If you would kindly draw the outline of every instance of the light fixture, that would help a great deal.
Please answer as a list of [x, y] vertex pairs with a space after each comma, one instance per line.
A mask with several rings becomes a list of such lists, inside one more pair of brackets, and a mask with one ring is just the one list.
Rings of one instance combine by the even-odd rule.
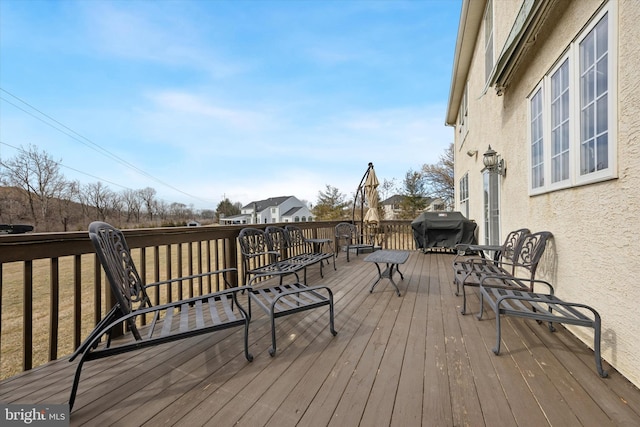
[[466, 154], [470, 157], [472, 157], [477, 156], [478, 152], [478, 150], [468, 150]]
[[493, 172], [506, 177], [506, 166], [504, 160], [498, 155], [496, 151], [492, 149], [489, 144], [487, 151], [483, 155], [483, 163], [485, 167], [482, 172], [486, 170], [490, 172]]

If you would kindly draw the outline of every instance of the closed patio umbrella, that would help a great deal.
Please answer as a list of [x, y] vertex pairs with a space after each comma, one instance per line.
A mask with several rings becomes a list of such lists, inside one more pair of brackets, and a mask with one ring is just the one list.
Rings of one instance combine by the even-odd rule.
[[372, 163], [369, 163], [369, 171], [364, 185], [365, 195], [369, 208], [363, 220], [365, 224], [372, 226], [377, 226], [380, 222], [378, 211], [379, 199], [377, 188], [379, 183]]

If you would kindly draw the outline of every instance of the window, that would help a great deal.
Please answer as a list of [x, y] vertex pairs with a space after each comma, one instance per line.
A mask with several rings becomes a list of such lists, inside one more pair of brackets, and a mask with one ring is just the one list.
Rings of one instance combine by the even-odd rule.
[[611, 48], [615, 38], [615, 25], [612, 21], [614, 14], [609, 13], [614, 6], [613, 2], [604, 8], [571, 44], [556, 64], [545, 76], [529, 97], [530, 177], [530, 193], [534, 194], [611, 179], [617, 176], [615, 161], [615, 138], [617, 118], [615, 94], [609, 90], [615, 87], [615, 50]]
[[569, 67], [567, 58], [551, 77], [551, 155], [551, 182], [554, 183], [569, 179]]
[[499, 187], [499, 177], [500, 175], [486, 171], [483, 175], [484, 218], [485, 234], [485, 244], [490, 245], [500, 245], [500, 228]]
[[544, 186], [544, 167], [543, 144], [543, 128], [542, 105], [542, 89], [538, 89], [536, 93], [532, 98], [530, 102], [531, 132], [531, 184], [533, 188], [538, 188]]
[[492, 71], [494, 63], [493, 46], [493, 1], [489, 0], [486, 7], [485, 14], [483, 19], [484, 23], [485, 49], [485, 81], [488, 81]]
[[466, 135], [468, 128], [468, 92], [467, 85], [465, 85], [460, 105], [459, 116], [459, 123], [458, 130], [463, 136]]
[[459, 188], [460, 192], [459, 191], [460, 212], [467, 218], [469, 218], [469, 204], [468, 171], [460, 180]]
[[583, 175], [608, 168], [608, 65], [608, 36], [607, 32], [608, 18], [606, 14], [580, 44], [579, 54], [580, 60], [580, 111], [581, 115], [580, 140], [581, 147], [580, 168], [580, 174]]

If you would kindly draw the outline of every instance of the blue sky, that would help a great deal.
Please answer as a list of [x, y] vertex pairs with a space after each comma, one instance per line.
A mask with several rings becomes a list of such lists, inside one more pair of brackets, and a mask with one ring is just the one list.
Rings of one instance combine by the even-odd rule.
[[214, 209], [223, 197], [244, 204], [269, 197], [292, 195], [315, 204], [319, 192], [331, 185], [350, 198], [371, 161], [380, 181], [395, 179], [400, 186], [407, 170], [419, 170], [423, 164], [435, 163], [453, 139], [453, 130], [444, 124], [461, 0], [307, 0], [300, 1], [242, 0], [112, 1], [104, 0], [0, 0], [0, 155], [4, 159], [17, 155], [17, 148], [32, 144], [61, 161], [64, 177], [86, 184], [102, 180], [114, 191], [153, 187], [162, 201], [183, 203], [199, 209]]

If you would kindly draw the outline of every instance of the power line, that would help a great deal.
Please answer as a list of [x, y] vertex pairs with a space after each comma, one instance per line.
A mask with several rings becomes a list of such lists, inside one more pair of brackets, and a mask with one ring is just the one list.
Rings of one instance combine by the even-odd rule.
[[[77, 132], [10, 92], [0, 87], [0, 91], [2, 91], [47, 119], [48, 121], [28, 110], [0, 95], [0, 99], [47, 125], [91, 149], [152, 180], [160, 184], [187, 196], [208, 203], [212, 201], [210, 201], [188, 193], [173, 186], [159, 179], [109, 151], [93, 141]], [[90, 174], [65, 166], [66, 167], [89, 176]], [[118, 184], [113, 184], [124, 188], [128, 188]], [[101, 179], [106, 182], [110, 182], [103, 179]]]
[[[59, 166], [87, 176], [107, 183], [116, 186], [120, 187], [124, 189], [134, 190], [125, 186], [96, 176], [79, 170], [69, 166], [65, 165], [60, 162], [56, 162], [55, 160], [51, 160]], [[10, 147], [19, 151], [23, 153], [27, 153], [22, 148], [14, 146], [0, 140], [0, 146], [3, 145]]]

